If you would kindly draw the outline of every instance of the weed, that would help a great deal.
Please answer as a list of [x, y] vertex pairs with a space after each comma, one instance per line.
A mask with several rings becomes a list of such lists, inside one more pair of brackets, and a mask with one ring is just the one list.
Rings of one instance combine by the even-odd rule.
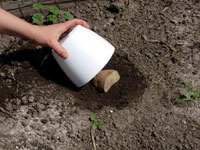
[[200, 91], [198, 91], [190, 84], [186, 83], [186, 81], [185, 81], [180, 77], [178, 77], [177, 80], [177, 82], [183, 86], [183, 88], [189, 89], [187, 90], [190, 92], [187, 92], [180, 96], [175, 98], [175, 101], [186, 100], [184, 101], [190, 102], [200, 97]]
[[127, 24], [125, 23], [123, 24], [121, 24], [120, 27], [122, 29], [126, 29], [127, 28]]
[[122, 8], [119, 8], [119, 13], [122, 17], [123, 9]]
[[194, 37], [194, 38], [197, 42], [198, 39], [199, 41], [200, 35], [195, 34]]
[[102, 123], [100, 123], [97, 121], [96, 114], [92, 114], [90, 117], [90, 121], [92, 121], [91, 134], [92, 141], [94, 150], [96, 150], [95, 136], [95, 132], [97, 129], [102, 130], [104, 129], [104, 124]]
[[186, 81], [185, 81], [180, 77], [179, 77], [175, 80], [177, 80], [177, 83], [181, 84], [183, 87], [188, 89], [192, 91], [194, 91], [195, 87], [194, 87], [190, 84], [186, 83]]
[[92, 130], [97, 130], [95, 129], [103, 130], [104, 128], [104, 124], [102, 123], [100, 123], [97, 121], [96, 114], [92, 114], [94, 115], [91, 115], [90, 119], [92, 122]]

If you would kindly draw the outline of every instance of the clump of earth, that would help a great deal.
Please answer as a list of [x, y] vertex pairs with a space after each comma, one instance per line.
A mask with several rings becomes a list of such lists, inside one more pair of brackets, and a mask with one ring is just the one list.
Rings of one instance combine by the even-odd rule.
[[[66, 76], [59, 67], [52, 56], [50, 48], [43, 47], [27, 40], [9, 36], [0, 35], [0, 149], [7, 150], [27, 150], [42, 149], [46, 150], [81, 149], [85, 150], [93, 149], [94, 140], [97, 149], [106, 150], [129, 149], [190, 149], [197, 150], [200, 146], [200, 103], [199, 98], [189, 102], [183, 100], [179, 101], [175, 101], [176, 98], [190, 91], [177, 83], [177, 78], [182, 79], [187, 83], [192, 85], [196, 90], [200, 89], [199, 71], [200, 57], [200, 2], [196, 0], [190, 1], [185, 0], [177, 1], [152, 1], [116, 0], [108, 1], [104, 0], [98, 1], [87, 0], [82, 2], [78, 1], [68, 9], [75, 17], [86, 20], [90, 25], [91, 29], [105, 38], [114, 45], [116, 49], [115, 53], [104, 69], [114, 69], [118, 71], [121, 79], [106, 93], [99, 92], [89, 83], [81, 88], [76, 88]], [[104, 130], [95, 130], [93, 140], [91, 134], [91, 128], [92, 124], [89, 118], [92, 114], [96, 114], [98, 121], [104, 123]], [[67, 2], [61, 5], [67, 5]]]

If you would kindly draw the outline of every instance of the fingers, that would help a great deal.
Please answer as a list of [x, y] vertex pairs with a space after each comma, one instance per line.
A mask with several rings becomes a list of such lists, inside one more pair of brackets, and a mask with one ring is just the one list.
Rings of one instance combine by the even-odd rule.
[[54, 43], [53, 41], [50, 45], [50, 47], [52, 47], [56, 53], [60, 56], [65, 59], [68, 57], [68, 54], [66, 50], [56, 41]]
[[64, 24], [66, 28], [66, 30], [71, 29], [69, 28], [76, 26], [74, 25], [78, 25], [78, 24], [83, 26], [87, 28], [89, 28], [89, 26], [84, 20], [76, 19], [72, 19], [72, 20], [64, 22]]

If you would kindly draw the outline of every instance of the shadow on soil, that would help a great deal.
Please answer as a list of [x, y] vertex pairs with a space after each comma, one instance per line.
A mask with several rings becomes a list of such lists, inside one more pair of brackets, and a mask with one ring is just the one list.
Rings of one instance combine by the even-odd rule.
[[[30, 67], [33, 66], [42, 78], [43, 78], [47, 81], [52, 81], [58, 85], [61, 85], [61, 87], [66, 89], [74, 95], [76, 99], [75, 105], [84, 109], [86, 108], [93, 111], [101, 109], [104, 106], [109, 106], [113, 107], [122, 108], [126, 106], [133, 101], [137, 102], [144, 92], [144, 91], [147, 86], [146, 78], [128, 61], [127, 61], [125, 57], [115, 54], [107, 65], [104, 69], [117, 69], [121, 77], [119, 82], [112, 87], [108, 93], [101, 93], [96, 90], [90, 83], [81, 88], [76, 88], [70, 80], [66, 76], [62, 71], [51, 54], [51, 49], [45, 48], [39, 50], [22, 50], [14, 52], [10, 54], [5, 54], [0, 56], [0, 66], [6, 65], [13, 65], [12, 61], [13, 62], [21, 62], [23, 66], [29, 63]], [[31, 76], [38, 76], [34, 71], [32, 74], [28, 73], [29, 77]], [[41, 79], [39, 76], [38, 80], [39, 83]], [[21, 67], [26, 70], [26, 65], [25, 67]], [[28, 63], [22, 63], [26, 61]], [[25, 76], [25, 74], [20, 74], [23, 75]]]

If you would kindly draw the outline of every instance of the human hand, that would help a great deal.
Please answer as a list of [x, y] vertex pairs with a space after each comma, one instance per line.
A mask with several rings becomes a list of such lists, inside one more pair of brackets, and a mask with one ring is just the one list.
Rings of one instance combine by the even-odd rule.
[[60, 44], [58, 41], [61, 35], [66, 32], [71, 28], [79, 24], [87, 28], [89, 28], [89, 26], [85, 21], [78, 19], [72, 19], [72, 20], [64, 22], [64, 23], [55, 24], [46, 26], [37, 26], [33, 25], [33, 35], [32, 40], [36, 41], [37, 43], [48, 46], [55, 50], [56, 53], [65, 59], [66, 57], [67, 59], [68, 55], [66, 51]]

